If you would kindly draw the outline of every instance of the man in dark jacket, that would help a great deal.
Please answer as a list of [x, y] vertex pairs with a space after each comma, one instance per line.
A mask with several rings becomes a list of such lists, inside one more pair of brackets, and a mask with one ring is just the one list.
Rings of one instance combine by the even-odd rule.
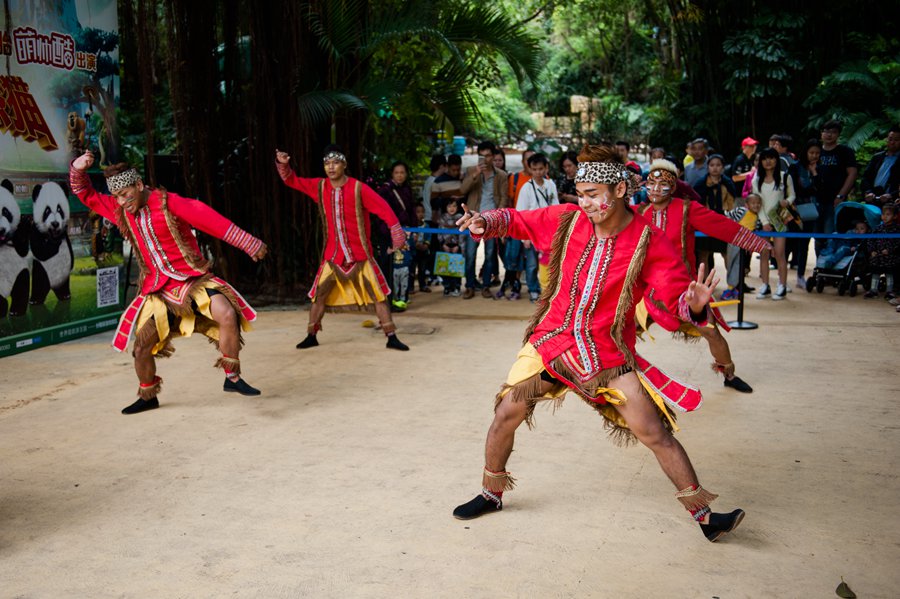
[[886, 141], [886, 150], [875, 154], [867, 166], [861, 181], [861, 189], [865, 197], [866, 202], [882, 205], [892, 202], [896, 202], [900, 196], [898, 192], [900, 185], [900, 165], [898, 159], [900, 152], [900, 125], [896, 125], [891, 128]]

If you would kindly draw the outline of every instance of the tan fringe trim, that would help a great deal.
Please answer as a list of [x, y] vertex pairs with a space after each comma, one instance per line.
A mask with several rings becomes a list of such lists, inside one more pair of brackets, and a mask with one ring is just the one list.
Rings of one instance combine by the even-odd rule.
[[236, 358], [232, 358], [224, 356], [220, 356], [213, 365], [216, 368], [221, 368], [230, 372], [240, 374], [240, 360]]
[[[152, 348], [156, 344], [159, 339], [154, 320], [150, 319], [135, 335], [134, 348], [139, 346]], [[170, 334], [166, 340], [166, 345], [153, 356], [157, 358], [168, 358], [175, 352], [175, 348], [171, 342], [175, 335], [172, 331], [177, 331], [177, 327], [170, 327]], [[134, 356], [134, 351], [131, 355]]]
[[549, 312], [551, 301], [559, 291], [562, 278], [561, 273], [568, 241], [574, 231], [575, 225], [580, 211], [569, 211], [559, 217], [560, 224], [555, 233], [551, 244], [550, 259], [548, 266], [548, 284], [542, 293], [538, 302], [538, 308], [526, 328], [523, 343], [527, 343], [536, 328]]
[[717, 373], [725, 375], [726, 377], [733, 376], [735, 372], [735, 366], [733, 362], [726, 364], [721, 364], [717, 362], [713, 362], [711, 365], [712, 370]]
[[626, 315], [633, 305], [633, 289], [643, 266], [652, 231], [650, 226], [644, 226], [641, 236], [630, 261], [616, 309], [614, 321], [610, 329], [610, 334], [620, 352], [624, 355], [626, 362], [630, 367], [635, 368], [634, 357], [626, 345], [623, 336]]
[[167, 190], [163, 187], [159, 185], [158, 190], [161, 195], [161, 203], [164, 216], [168, 227], [179, 249], [190, 267], [196, 271], [204, 272], [209, 269], [209, 263], [203, 256], [198, 254], [194, 249], [184, 242], [177, 219], [169, 212], [167, 204], [168, 196]]
[[147, 400], [154, 398], [161, 392], [162, 379], [156, 375], [154, 382], [151, 386], [139, 386], [137, 395], [140, 399]]
[[718, 495], [707, 491], [698, 485], [698, 489], [687, 488], [677, 492], [674, 496], [689, 510], [697, 510], [708, 506]]
[[364, 219], [368, 218], [367, 213], [364, 209], [362, 202], [362, 182], [357, 179], [355, 186], [355, 201], [357, 224], [361, 244], [368, 260], [372, 260], [371, 246], [366, 234], [366, 228]]
[[527, 408], [525, 422], [530, 430], [535, 427], [534, 412], [538, 403], [548, 401], [552, 403], [553, 413], [562, 403], [564, 396], [553, 398], [544, 397], [541, 391], [542, 381], [539, 373], [513, 385], [503, 384], [500, 391], [495, 397], [495, 412], [504, 398], [508, 396], [511, 402], [524, 402]]
[[483, 481], [482, 486], [492, 492], [502, 492], [509, 491], [515, 488], [516, 480], [512, 477], [510, 473], [506, 471], [498, 473], [491, 472], [485, 466], [483, 474]]
[[697, 343], [702, 339], [702, 335], [698, 334], [692, 334], [692, 331], [696, 332], [698, 330], [696, 326], [686, 322], [682, 322], [677, 330], [671, 333], [673, 338], [679, 341], [690, 343]]

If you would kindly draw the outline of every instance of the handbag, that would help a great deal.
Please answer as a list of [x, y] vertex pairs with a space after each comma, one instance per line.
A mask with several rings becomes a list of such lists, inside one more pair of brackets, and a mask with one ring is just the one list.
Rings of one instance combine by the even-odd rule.
[[795, 204], [795, 209], [801, 220], [805, 222], [818, 220], [819, 212], [816, 204], [813, 200], [809, 202], [800, 204]]
[[463, 255], [454, 253], [440, 251], [436, 252], [433, 273], [436, 276], [462, 278], [464, 276], [465, 268], [465, 260]]

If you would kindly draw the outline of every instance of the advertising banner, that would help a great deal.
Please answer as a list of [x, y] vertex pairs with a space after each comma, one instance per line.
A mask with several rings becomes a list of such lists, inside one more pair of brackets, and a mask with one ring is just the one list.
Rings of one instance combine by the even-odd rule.
[[119, 90], [118, 58], [119, 38], [115, 0], [4, 0], [0, 16], [0, 224], [0, 357], [113, 328], [124, 305], [125, 276], [121, 237], [113, 224], [87, 210], [70, 192], [67, 181], [68, 163], [86, 149], [92, 149], [101, 167], [119, 161], [116, 109]]

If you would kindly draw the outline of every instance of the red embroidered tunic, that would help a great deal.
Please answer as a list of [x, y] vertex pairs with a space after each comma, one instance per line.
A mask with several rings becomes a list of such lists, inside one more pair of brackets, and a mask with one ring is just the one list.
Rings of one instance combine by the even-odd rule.
[[[349, 272], [357, 262], [370, 261], [377, 275], [382, 292], [387, 295], [390, 291], [382, 272], [374, 259], [370, 241], [371, 233], [370, 213], [374, 214], [389, 226], [394, 247], [400, 247], [405, 241], [405, 235], [397, 217], [386, 201], [368, 186], [350, 177], [341, 188], [335, 189], [328, 178], [298, 178], [288, 165], [276, 162], [278, 172], [285, 184], [304, 193], [315, 201], [319, 208], [326, 234], [323, 262], [320, 266], [319, 274], [326, 261], [345, 272]], [[315, 298], [315, 284], [308, 297]], [[351, 189], [351, 193], [343, 192]]]
[[[695, 242], [695, 232], [699, 231], [709, 236], [752, 252], [760, 252], [770, 247], [766, 240], [732, 220], [694, 201], [677, 198], [672, 198], [667, 206], [660, 210], [655, 210], [652, 204], [644, 204], [638, 207], [639, 212], [656, 227], [663, 230], [668, 238], [680, 252], [682, 261], [688, 270], [689, 277], [696, 273]], [[669, 330], [679, 325], [674, 315], [661, 309], [661, 306], [647, 302], [647, 309], [654, 321]], [[713, 309], [712, 314], [715, 321], [726, 331], [731, 330], [718, 309]]]
[[638, 211], [654, 225], [663, 230], [668, 238], [680, 252], [683, 261], [692, 275], [696, 272], [695, 247], [695, 232], [700, 231], [706, 235], [752, 252], [760, 252], [770, 247], [766, 241], [738, 223], [694, 201], [677, 198], [672, 198], [667, 206], [661, 210], [655, 210], [652, 204], [648, 203], [638, 207]]
[[[645, 369], [634, 351], [636, 338], [634, 305], [643, 295], [661, 304], [685, 321], [692, 322], [684, 294], [691, 281], [674, 248], [661, 232], [637, 214], [623, 231], [606, 239], [598, 238], [589, 219], [579, 207], [572, 203], [524, 212], [504, 209], [482, 213], [487, 225], [484, 237], [509, 236], [531, 240], [539, 250], [551, 253], [551, 285], [549, 303], [542, 306], [528, 340], [538, 351], [545, 366], [557, 377], [550, 364], [558, 358], [584, 382], [606, 370], [626, 365], [636, 369]], [[552, 272], [558, 268], [558, 276]]]
[[[70, 187], [81, 202], [104, 217], [127, 227], [141, 259], [142, 274], [141, 295], [161, 291], [170, 281], [181, 282], [204, 275], [209, 271], [209, 264], [202, 256], [196, 238], [191, 231], [192, 227], [200, 230], [242, 250], [253, 257], [263, 245], [261, 241], [246, 232], [202, 202], [156, 189], [151, 191], [147, 204], [134, 215], [120, 209], [116, 197], [97, 192], [93, 187], [87, 174], [70, 166]], [[119, 214], [124, 217], [120, 223]]]
[[[262, 241], [248, 233], [202, 202], [157, 189], [151, 191], [147, 204], [134, 215], [123, 210], [114, 196], [99, 193], [93, 188], [88, 174], [70, 165], [69, 178], [72, 190], [82, 203], [99, 214], [116, 223], [136, 249], [141, 271], [140, 292], [124, 312], [113, 340], [113, 347], [124, 352], [140, 311], [149, 294], [160, 293], [165, 300], [174, 304], [182, 304], [187, 298], [191, 282], [209, 272], [209, 263], [203, 258], [191, 227], [196, 228], [254, 256], [262, 246]], [[228, 288], [235, 297], [241, 316], [248, 321], [255, 321], [256, 313], [238, 292], [223, 280], [212, 277], [218, 285]]]

